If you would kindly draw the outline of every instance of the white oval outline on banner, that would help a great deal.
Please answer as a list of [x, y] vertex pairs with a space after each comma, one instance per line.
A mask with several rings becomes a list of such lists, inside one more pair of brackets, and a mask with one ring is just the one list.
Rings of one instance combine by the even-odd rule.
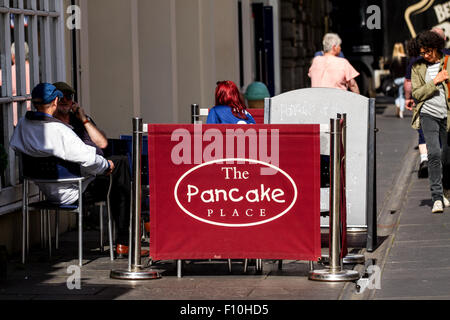
[[[202, 164], [192, 168], [182, 175], [175, 185], [174, 194], [175, 200], [178, 206], [187, 214], [193, 218], [202, 222], [209, 224], [226, 227], [248, 227], [255, 226], [267, 223], [277, 219], [283, 216], [293, 207], [297, 200], [298, 194], [297, 186], [292, 178], [283, 170], [271, 164], [262, 161], [250, 159], [234, 158], [225, 159], [215, 160], [208, 162]], [[206, 166], [217, 163], [224, 162], [230, 162], [228, 161], [241, 162], [251, 162], [262, 165], [270, 167], [278, 171], [284, 175], [290, 181], [294, 188], [294, 197], [292, 202], [290, 206], [284, 211], [276, 216], [269, 219], [258, 222], [251, 223], [245, 224], [231, 224], [215, 222], [204, 219], [197, 216], [188, 211], [180, 202], [177, 195], [177, 191], [180, 183], [184, 180], [184, 178], [192, 172]]]

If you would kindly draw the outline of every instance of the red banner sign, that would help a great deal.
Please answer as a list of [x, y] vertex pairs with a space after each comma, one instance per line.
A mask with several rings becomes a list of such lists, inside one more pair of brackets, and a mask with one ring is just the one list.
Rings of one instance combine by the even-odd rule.
[[321, 256], [320, 237], [320, 156], [319, 125], [149, 125], [150, 224], [150, 256], [155, 260], [188, 259], [269, 259], [316, 260]]
[[264, 124], [264, 115], [265, 109], [247, 109], [247, 111], [251, 114], [254, 119], [256, 123], [257, 124]]

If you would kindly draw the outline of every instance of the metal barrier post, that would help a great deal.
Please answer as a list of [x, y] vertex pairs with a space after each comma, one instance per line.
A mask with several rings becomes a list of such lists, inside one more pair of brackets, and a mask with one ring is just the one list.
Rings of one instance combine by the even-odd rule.
[[358, 271], [348, 270], [343, 269], [342, 262], [340, 258], [340, 248], [341, 244], [340, 229], [341, 224], [340, 219], [340, 196], [341, 158], [341, 149], [342, 127], [339, 119], [330, 119], [330, 126], [331, 135], [330, 142], [330, 175], [331, 179], [330, 198], [330, 231], [331, 242], [329, 250], [330, 264], [327, 269], [309, 271], [309, 280], [331, 282], [354, 281], [360, 278]]
[[[347, 146], [347, 114], [338, 114], [336, 119], [343, 119], [342, 130], [342, 144], [344, 149], [343, 152], [345, 152], [344, 157], [344, 165], [346, 164], [347, 154], [346, 156]], [[348, 253], [343, 259], [343, 264], [361, 264], [365, 263], [365, 256], [362, 254], [352, 254]], [[323, 254], [322, 258], [322, 262], [324, 263], [328, 263], [329, 261], [329, 256]]]
[[199, 105], [197, 104], [192, 104], [191, 107], [191, 118], [192, 124], [196, 124], [199, 119], [200, 113], [199, 109]]
[[127, 280], [148, 280], [161, 278], [159, 272], [150, 269], [146, 270], [143, 267], [141, 263], [141, 222], [141, 164], [143, 123], [141, 118], [133, 118], [133, 146], [132, 150], [133, 172], [132, 195], [131, 200], [132, 212], [132, 218], [130, 222], [131, 241], [129, 244], [129, 265], [128, 270], [111, 270], [110, 277], [114, 279]]

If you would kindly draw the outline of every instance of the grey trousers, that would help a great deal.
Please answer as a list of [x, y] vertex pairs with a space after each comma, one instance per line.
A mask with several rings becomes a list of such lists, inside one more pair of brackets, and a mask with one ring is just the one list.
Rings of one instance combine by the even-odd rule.
[[427, 114], [422, 113], [420, 116], [421, 127], [424, 135], [428, 152], [428, 168], [430, 188], [432, 201], [443, 200], [443, 187], [442, 182], [443, 166], [446, 162], [446, 156], [448, 147], [447, 144], [447, 132], [446, 128], [447, 124], [447, 119], [439, 119]]

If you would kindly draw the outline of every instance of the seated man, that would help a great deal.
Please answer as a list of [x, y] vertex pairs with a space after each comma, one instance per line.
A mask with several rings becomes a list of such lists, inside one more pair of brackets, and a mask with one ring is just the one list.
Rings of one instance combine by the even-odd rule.
[[[112, 175], [113, 179], [110, 198], [111, 204], [111, 213], [118, 229], [116, 251], [119, 257], [128, 253], [129, 229], [130, 206], [131, 196], [131, 175], [129, 169], [129, 164], [128, 157], [124, 155], [115, 155], [107, 158], [115, 163], [115, 169]], [[92, 118], [86, 115], [84, 109], [77, 103], [73, 100], [75, 91], [71, 86], [64, 82], [58, 82], [53, 85], [64, 94], [59, 103], [54, 117], [71, 126], [80, 139], [86, 144], [94, 147], [98, 155], [104, 156], [102, 149], [106, 148], [108, 144], [106, 136], [96, 125]], [[109, 178], [102, 176], [98, 176], [88, 188], [86, 192], [97, 201], [105, 199], [109, 185]]]
[[[97, 174], [110, 174], [114, 169], [114, 163], [101, 156], [96, 154], [95, 148], [87, 145], [75, 134], [71, 128], [59, 120], [53, 117], [56, 111], [59, 98], [63, 96], [62, 92], [56, 89], [52, 84], [46, 83], [41, 83], [34, 88], [32, 92], [32, 102], [38, 112], [29, 111], [24, 118], [20, 119], [12, 137], [10, 144], [13, 149], [33, 157], [49, 157], [54, 156], [64, 160], [80, 164], [82, 174], [91, 177], [86, 179], [83, 185], [83, 191], [87, 186], [94, 178]], [[46, 184], [39, 186], [46, 196], [49, 201], [64, 204], [72, 204], [78, 201], [78, 192], [76, 187], [71, 184], [63, 185]]]
[[73, 100], [75, 91], [71, 86], [64, 82], [58, 82], [53, 84], [57, 89], [63, 93], [63, 97], [59, 101], [57, 110], [55, 114], [55, 117], [63, 122], [72, 126], [75, 133], [79, 136], [82, 141], [91, 146], [95, 147], [98, 154], [103, 156], [103, 150], [108, 146], [108, 141], [105, 134], [97, 128], [96, 124], [90, 117], [86, 115], [84, 109], [80, 107], [78, 103]]

